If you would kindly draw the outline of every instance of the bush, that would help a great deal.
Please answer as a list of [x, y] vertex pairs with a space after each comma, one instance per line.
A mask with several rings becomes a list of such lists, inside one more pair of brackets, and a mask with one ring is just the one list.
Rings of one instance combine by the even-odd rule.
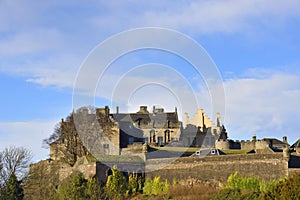
[[236, 189], [243, 190], [243, 189], [256, 191], [260, 191], [260, 179], [253, 177], [248, 177], [244, 178], [239, 176], [237, 172], [229, 176], [227, 181], [226, 188]]
[[102, 199], [101, 196], [101, 190], [100, 185], [97, 180], [93, 178], [88, 180], [84, 178], [83, 174], [78, 172], [75, 172], [72, 174], [64, 180], [53, 197], [52, 198], [52, 199], [65, 200], [74, 200], [72, 199], [78, 200], [89, 199], [94, 200], [98, 200]]
[[299, 173], [282, 180], [281, 180], [274, 186], [268, 191], [267, 190], [264, 194], [264, 198], [267, 199], [280, 199], [284, 200], [293, 199], [300, 199], [300, 173]]
[[123, 197], [124, 196], [127, 189], [127, 182], [125, 176], [120, 172], [116, 166], [113, 166], [111, 170], [112, 170], [112, 175], [109, 176], [105, 186], [105, 190], [108, 197], [108, 198], [115, 199], [119, 199]]
[[159, 176], [156, 177], [152, 180], [151, 179], [146, 181], [143, 189], [143, 193], [147, 195], [156, 195], [163, 194], [167, 193], [167, 192], [169, 188], [169, 184], [167, 180], [166, 180], [163, 182], [162, 183]]
[[293, 176], [288, 177], [285, 179], [280, 179], [271, 181], [268, 183], [261, 181], [257, 178], [250, 177], [246, 178], [239, 177], [237, 173], [230, 175], [227, 181], [226, 187], [218, 192], [214, 199], [251, 199], [255, 199], [260, 200], [258, 199], [271, 200], [276, 199], [285, 200], [296, 199], [300, 199], [300, 173]]

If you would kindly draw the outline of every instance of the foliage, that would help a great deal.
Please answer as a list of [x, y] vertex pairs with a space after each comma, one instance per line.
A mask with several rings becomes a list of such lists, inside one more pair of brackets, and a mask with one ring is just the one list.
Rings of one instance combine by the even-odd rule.
[[300, 187], [299, 189], [300, 181], [300, 174], [296, 174], [288, 177], [284, 179], [273, 180], [267, 183], [265, 181], [261, 181], [257, 178], [249, 177], [244, 178], [239, 176], [236, 172], [228, 178], [226, 187], [218, 192], [218, 194], [213, 198], [216, 199], [257, 199], [271, 200], [276, 199], [284, 200], [295, 199], [300, 199]]
[[127, 195], [136, 194], [138, 192], [139, 188], [139, 184], [137, 175], [130, 174], [128, 180], [128, 185], [126, 193]]
[[110, 169], [112, 170], [112, 175], [109, 176], [105, 186], [105, 190], [108, 197], [114, 199], [119, 199], [123, 197], [127, 189], [127, 183], [126, 179], [122, 173], [120, 172], [116, 166], [114, 166]]
[[267, 199], [280, 199], [284, 200], [293, 199], [300, 199], [300, 173], [296, 174], [292, 175], [294, 176], [290, 176], [283, 180], [281, 180], [274, 185], [270, 190], [264, 193], [264, 198]]
[[66, 178], [58, 189], [56, 193], [52, 198], [52, 199], [65, 200], [76, 200], [87, 199], [96, 200], [101, 199], [101, 190], [100, 185], [97, 180], [92, 178], [87, 180], [84, 178], [83, 174], [78, 172], [75, 172]]
[[85, 147], [84, 147], [76, 130], [74, 118], [74, 113], [72, 113], [66, 118], [65, 122], [61, 122], [56, 125], [53, 133], [47, 138], [43, 140], [43, 147], [47, 147], [54, 142], [64, 144], [65, 148], [60, 148], [59, 151], [63, 154], [62, 159], [67, 163], [72, 166], [74, 165], [77, 160], [78, 155], [79, 157], [87, 154]]
[[11, 176], [13, 173], [17, 178], [18, 180], [22, 180], [26, 179], [27, 175], [28, 175], [29, 163], [32, 157], [32, 155], [31, 151], [23, 147], [16, 147], [12, 146], [8, 148], [6, 148], [0, 152], [0, 184], [5, 185], [8, 180]]
[[249, 177], [243, 178], [238, 175], [238, 173], [231, 174], [228, 178], [226, 186], [228, 188], [235, 189], [239, 189], [241, 190], [246, 189], [255, 191], [259, 191], [260, 189], [260, 179], [253, 177]]
[[152, 181], [151, 179], [146, 181], [143, 189], [143, 193], [146, 195], [157, 195], [166, 193], [169, 189], [170, 186], [167, 180], [166, 180], [163, 182], [161, 181], [159, 176], [156, 176]]
[[27, 149], [23, 147], [16, 147], [12, 146], [7, 148], [0, 152], [0, 199], [22, 199], [24, 195], [23, 194], [23, 189], [21, 183], [25, 183], [28, 175], [29, 163], [32, 157], [31, 152]]
[[86, 191], [85, 189], [86, 198], [91, 200], [95, 200], [102, 199], [101, 197], [102, 197], [101, 191], [100, 184], [97, 179], [93, 178], [89, 179], [88, 178], [87, 184]]
[[6, 185], [1, 189], [0, 198], [2, 200], [2, 199], [9, 200], [16, 200], [23, 199], [24, 193], [23, 195], [23, 190], [21, 186], [20, 181], [18, 181], [16, 176], [13, 174], [12, 173], [8, 180]]

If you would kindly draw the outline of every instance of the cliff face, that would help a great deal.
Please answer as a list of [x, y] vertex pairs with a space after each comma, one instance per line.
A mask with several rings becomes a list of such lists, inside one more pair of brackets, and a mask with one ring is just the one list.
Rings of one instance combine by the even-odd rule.
[[65, 164], [56, 161], [52, 161], [44, 160], [30, 166], [30, 172], [27, 183], [26, 184], [24, 189], [25, 199], [32, 200], [44, 199], [48, 199], [54, 194], [56, 189], [58, 188], [59, 178], [59, 174], [58, 172], [60, 167]]

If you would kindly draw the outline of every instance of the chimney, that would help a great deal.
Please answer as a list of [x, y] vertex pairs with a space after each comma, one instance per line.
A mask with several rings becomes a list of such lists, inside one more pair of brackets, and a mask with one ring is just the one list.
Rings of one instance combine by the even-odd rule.
[[256, 135], [253, 135], [252, 137], [252, 141], [255, 142], [256, 142], [257, 138]]
[[119, 106], [116, 106], [116, 114], [119, 114]]
[[283, 136], [283, 142], [287, 144], [288, 143], [287, 140], [287, 136]]

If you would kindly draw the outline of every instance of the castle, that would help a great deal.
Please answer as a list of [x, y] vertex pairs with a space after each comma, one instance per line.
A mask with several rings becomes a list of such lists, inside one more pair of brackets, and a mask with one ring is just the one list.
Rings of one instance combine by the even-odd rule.
[[152, 112], [148, 111], [147, 106], [140, 106], [140, 110], [135, 113], [120, 113], [118, 106], [115, 113], [111, 113], [109, 107], [105, 106], [104, 108], [96, 108], [95, 113], [91, 113], [87, 108], [82, 108], [70, 115], [66, 121], [62, 120], [60, 124], [61, 136], [55, 141], [50, 144], [50, 158], [54, 160], [65, 159], [69, 148], [72, 144], [76, 144], [77, 148], [73, 150], [73, 154], [80, 155], [84, 155], [88, 152], [94, 156], [101, 155], [125, 155], [128, 151], [137, 150], [136, 153], [142, 153], [143, 144], [154, 146], [163, 146], [168, 145], [172, 146], [199, 147], [214, 147], [215, 141], [225, 134], [227, 135], [225, 128], [221, 126], [219, 114], [217, 120], [217, 125], [214, 124], [200, 108], [191, 121], [186, 120], [184, 128], [182, 123], [178, 118], [177, 108], [172, 112], [165, 112], [163, 108], [158, 108], [154, 106]]
[[[104, 184], [111, 173], [111, 169], [115, 164], [127, 178], [132, 173], [148, 178], [159, 176], [170, 181], [174, 178], [178, 180], [190, 178], [200, 180], [212, 180], [224, 181], [233, 173], [237, 171], [242, 175], [249, 176], [258, 176], [267, 180], [284, 177], [300, 169], [299, 141], [292, 145], [292, 149], [288, 148], [287, 137], [283, 137], [283, 141], [272, 138], [266, 138], [259, 140], [254, 136], [251, 141], [235, 141], [228, 139], [226, 129], [221, 123], [220, 115], [218, 115], [216, 126], [206, 115], [201, 108], [190, 120], [186, 113], [185, 125], [178, 119], [177, 108], [172, 112], [166, 112], [161, 108], [154, 107], [151, 113], [147, 107], [142, 105], [137, 113], [120, 113], [117, 107], [115, 113], [111, 113], [109, 107], [105, 107], [92, 110], [83, 107], [66, 118], [62, 119], [57, 128], [57, 134], [50, 135], [50, 158], [31, 165], [27, 184], [25, 190], [25, 199], [32, 199], [46, 198], [58, 188], [60, 183], [74, 171], [80, 171], [87, 177], [94, 177], [98, 179], [100, 184]], [[168, 157], [147, 157], [150, 146], [154, 147], [167, 146], [215, 147], [222, 150], [229, 150], [238, 149], [247, 151], [247, 154], [242, 154], [219, 156], [204, 156], [182, 157], [178, 154], [175, 162], [169, 163]], [[146, 166], [155, 170], [146, 172]], [[299, 153], [289, 154], [294, 151]]]

